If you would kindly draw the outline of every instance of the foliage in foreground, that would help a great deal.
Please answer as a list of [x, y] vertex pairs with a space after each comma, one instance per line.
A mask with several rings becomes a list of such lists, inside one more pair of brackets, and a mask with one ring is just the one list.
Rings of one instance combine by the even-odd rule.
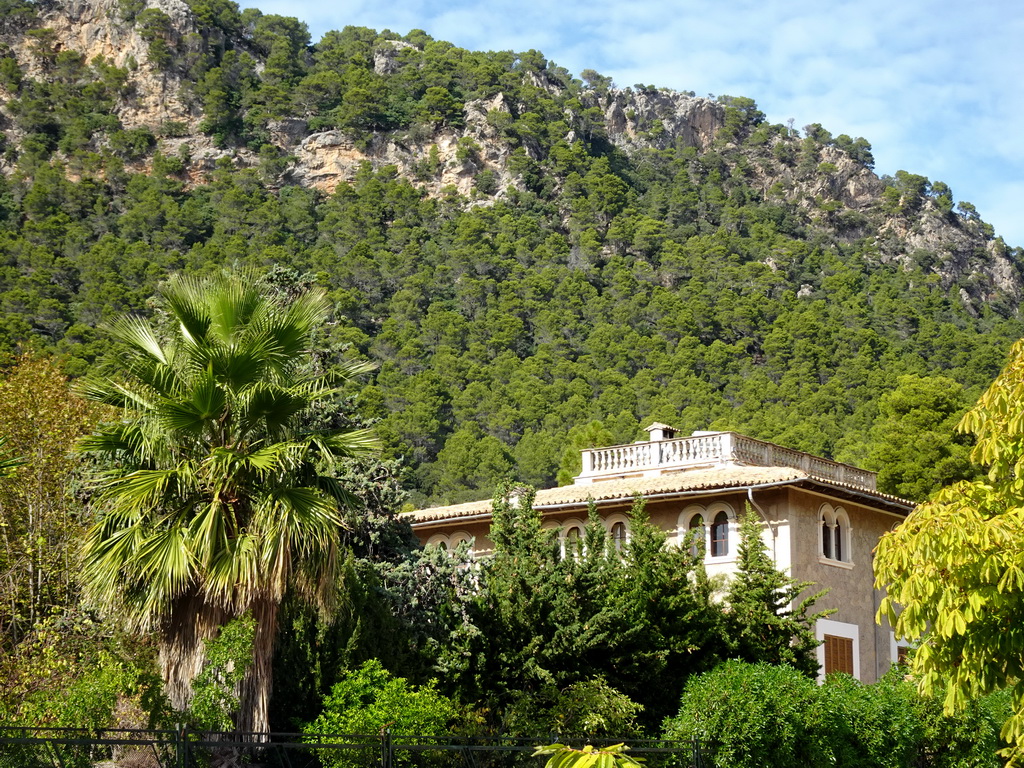
[[104, 728], [147, 728], [165, 725], [169, 720], [169, 710], [156, 669], [154, 648], [149, 643], [114, 631], [76, 607], [69, 607], [41, 620], [10, 655], [0, 659], [0, 721], [47, 727]]
[[874, 685], [864, 685], [845, 675], [831, 675], [821, 686], [788, 667], [730, 661], [710, 672], [690, 679], [685, 689], [678, 715], [665, 722], [664, 737], [679, 740], [699, 739], [703, 755], [714, 768], [802, 768], [808, 765], [837, 765], [846, 768], [998, 768], [1003, 764], [997, 755], [1002, 701], [972, 701], [966, 709], [954, 716], [945, 715], [934, 701], [918, 694], [912, 682], [904, 678], [905, 670], [896, 667]]
[[906, 521], [879, 542], [875, 564], [877, 586], [889, 588], [878, 615], [889, 620], [898, 636], [921, 643], [911, 663], [924, 692], [942, 697], [946, 712], [952, 713], [980, 694], [1011, 687], [1014, 709], [1003, 725], [1002, 736], [1009, 745], [1007, 755], [1018, 765], [1024, 757], [1024, 531], [1024, 342], [1016, 343], [1007, 366], [960, 423], [960, 429], [974, 434], [977, 440], [971, 459], [988, 470], [985, 478], [948, 485], [909, 515]]
[[642, 768], [643, 758], [634, 758], [626, 754], [628, 747], [621, 743], [599, 748], [588, 745], [578, 749], [557, 743], [537, 748], [533, 756], [550, 755], [544, 768]]
[[[307, 735], [333, 736], [346, 735], [373, 736], [385, 729], [399, 735], [420, 735], [433, 736], [449, 733], [451, 725], [462, 711], [455, 702], [437, 691], [436, 681], [432, 681], [423, 686], [410, 685], [404, 678], [396, 677], [387, 672], [377, 660], [370, 660], [350, 672], [336, 684], [323, 703], [323, 712], [304, 729]], [[358, 752], [331, 751], [325, 754], [324, 761], [328, 768], [347, 768], [361, 764]]]

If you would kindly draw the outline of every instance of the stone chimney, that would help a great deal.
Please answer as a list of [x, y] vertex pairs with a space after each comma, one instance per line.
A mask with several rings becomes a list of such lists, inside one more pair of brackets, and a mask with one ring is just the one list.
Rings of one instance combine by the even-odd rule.
[[650, 442], [656, 442], [674, 439], [679, 431], [672, 427], [662, 423], [655, 422], [646, 428], [650, 436], [649, 439]]

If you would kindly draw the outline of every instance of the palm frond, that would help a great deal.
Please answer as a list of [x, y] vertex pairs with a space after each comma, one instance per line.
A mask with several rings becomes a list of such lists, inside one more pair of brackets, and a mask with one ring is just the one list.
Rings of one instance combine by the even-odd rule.
[[241, 391], [265, 379], [267, 370], [272, 367], [272, 360], [278, 353], [271, 340], [257, 337], [232, 347], [222, 347], [210, 351], [209, 362], [218, 381], [235, 391]]
[[111, 335], [165, 365], [169, 364], [168, 359], [163, 345], [156, 335], [155, 331], [149, 321], [141, 317], [128, 315], [109, 324], [108, 329]]
[[200, 375], [191, 380], [189, 389], [176, 393], [178, 397], [162, 397], [158, 410], [160, 424], [169, 431], [190, 434], [197, 434], [211, 422], [223, 416], [226, 403], [226, 395], [218, 385], [213, 375], [212, 369], [210, 367]]
[[203, 282], [197, 276], [178, 276], [171, 278], [161, 289], [161, 294], [178, 324], [180, 333], [187, 342], [197, 344], [207, 336], [210, 320], [204, 296]]
[[279, 442], [263, 446], [258, 449], [247, 454], [244, 459], [253, 469], [260, 473], [271, 473], [283, 471], [288, 465], [294, 463], [296, 455], [304, 449], [304, 443], [290, 442]]
[[285, 355], [294, 358], [308, 351], [311, 336], [314, 330], [324, 324], [330, 311], [330, 304], [324, 291], [320, 289], [315, 289], [298, 298], [290, 304], [285, 313], [279, 316], [279, 321], [270, 329]]
[[6, 477], [13, 474], [16, 469], [26, 463], [25, 457], [18, 457], [9, 455], [5, 448], [8, 438], [5, 436], [0, 438], [0, 478]]
[[355, 457], [363, 455], [379, 450], [381, 442], [372, 429], [355, 429], [342, 431], [327, 435], [316, 434], [308, 436], [307, 440], [325, 455], [339, 457]]
[[169, 486], [177, 474], [177, 469], [140, 469], [112, 479], [101, 488], [104, 499], [115, 500], [118, 507], [141, 509], [155, 506], [166, 494]]
[[251, 533], [245, 533], [230, 541], [229, 546], [219, 551], [208, 565], [204, 574], [204, 590], [220, 604], [227, 606], [244, 606], [252, 595], [263, 589], [267, 575], [260, 555], [262, 543], [259, 536]]
[[222, 346], [231, 347], [240, 342], [252, 320], [253, 316], [261, 312], [261, 305], [267, 304], [267, 299], [259, 289], [257, 282], [252, 276], [240, 275], [232, 277], [224, 277], [208, 285], [204, 295], [211, 322], [208, 333]]
[[260, 383], [246, 390], [239, 400], [239, 412], [238, 425], [239, 433], [247, 437], [254, 434], [267, 434], [273, 439], [281, 436], [287, 431], [287, 427], [295, 422], [295, 417], [308, 407], [309, 401], [301, 392], [275, 385]]
[[141, 545], [135, 555], [133, 564], [133, 572], [144, 587], [146, 612], [155, 616], [163, 612], [172, 600], [181, 594], [194, 576], [193, 560], [188, 545], [187, 530], [183, 525], [173, 524], [157, 527]]
[[349, 381], [376, 370], [379, 366], [373, 361], [350, 358], [346, 358], [332, 367], [332, 377], [345, 381]]
[[324, 476], [320, 476], [316, 478], [316, 487], [324, 493], [335, 500], [339, 508], [344, 509], [359, 509], [364, 505], [358, 497], [351, 493], [344, 483], [335, 478]]

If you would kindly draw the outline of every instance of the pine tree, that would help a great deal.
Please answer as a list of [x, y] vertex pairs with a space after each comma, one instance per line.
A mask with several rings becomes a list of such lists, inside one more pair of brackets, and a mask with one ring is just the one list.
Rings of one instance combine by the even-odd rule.
[[729, 630], [727, 636], [732, 656], [747, 661], [789, 665], [810, 676], [818, 674], [819, 666], [813, 650], [821, 643], [815, 638], [814, 627], [816, 620], [829, 615], [832, 611], [810, 613], [816, 601], [825, 594], [824, 590], [805, 597], [800, 596], [814, 584], [793, 579], [776, 568], [769, 556], [761, 535], [760, 521], [748, 505], [740, 530], [738, 573], [730, 582], [727, 597]]

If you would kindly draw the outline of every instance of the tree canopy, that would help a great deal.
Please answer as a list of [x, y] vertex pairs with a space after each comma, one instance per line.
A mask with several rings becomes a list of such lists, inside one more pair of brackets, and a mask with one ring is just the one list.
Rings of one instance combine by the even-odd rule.
[[893, 625], [896, 634], [919, 644], [911, 660], [923, 691], [942, 696], [947, 711], [954, 711], [976, 695], [1006, 687], [1012, 688], [1013, 713], [1003, 726], [1003, 737], [1010, 745], [1007, 754], [1015, 763], [1024, 758], [1024, 519], [1024, 343], [1015, 343], [1008, 364], [960, 423], [960, 429], [974, 435], [976, 442], [971, 458], [987, 472], [979, 479], [955, 483], [943, 488], [909, 515], [906, 521], [879, 542], [875, 563], [877, 587], [889, 590], [878, 613]]

